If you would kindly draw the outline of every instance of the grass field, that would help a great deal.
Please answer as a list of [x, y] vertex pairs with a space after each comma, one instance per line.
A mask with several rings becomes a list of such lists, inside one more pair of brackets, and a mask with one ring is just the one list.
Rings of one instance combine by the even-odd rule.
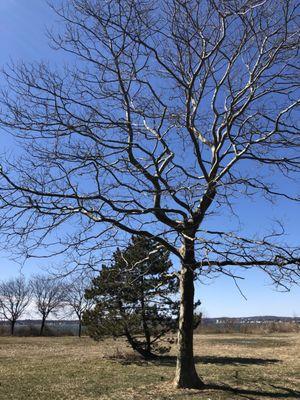
[[128, 350], [122, 341], [109, 340], [104, 343], [96, 343], [87, 338], [20, 338], [0, 337], [0, 400], [90, 400], [94, 399], [147, 400], [181, 400], [258, 399], [300, 399], [300, 334], [278, 334], [276, 335], [195, 335], [195, 352], [197, 356], [197, 369], [207, 384], [205, 391], [171, 389], [170, 382], [174, 373], [174, 357], [171, 356], [159, 362], [143, 362]]

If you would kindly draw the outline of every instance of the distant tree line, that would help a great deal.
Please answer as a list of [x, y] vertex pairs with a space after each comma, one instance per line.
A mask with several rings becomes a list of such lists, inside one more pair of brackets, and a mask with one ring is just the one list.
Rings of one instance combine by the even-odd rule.
[[78, 334], [81, 337], [81, 329], [82, 313], [90, 307], [91, 302], [85, 299], [84, 295], [87, 285], [86, 280], [77, 277], [71, 281], [65, 281], [49, 275], [35, 275], [28, 282], [23, 275], [0, 282], [0, 318], [9, 322], [11, 335], [15, 334], [15, 324], [24, 316], [30, 305], [41, 317], [41, 322], [39, 334], [43, 335], [45, 331], [46, 321], [51, 313], [57, 315], [58, 312], [63, 310], [76, 315], [79, 321]]
[[[34, 275], [28, 283], [23, 276], [0, 282], [0, 316], [10, 322], [12, 336], [16, 322], [23, 316], [29, 305], [40, 314], [41, 322], [39, 334], [44, 335], [46, 322], [50, 314], [54, 314], [67, 310], [78, 318], [78, 336], [81, 336], [83, 323], [86, 328], [86, 332], [94, 339], [98, 341], [110, 336], [117, 338], [123, 336], [134, 351], [147, 359], [156, 357], [169, 351], [174, 339], [179, 314], [178, 289], [179, 281], [177, 272], [172, 263], [169, 251], [162, 247], [158, 248], [153, 240], [134, 235], [124, 250], [117, 248], [110, 263], [103, 265], [97, 276], [91, 277], [87, 275], [74, 278], [69, 277], [64, 279], [46, 275]], [[201, 315], [195, 313], [194, 322], [194, 328], [200, 323]], [[195, 307], [199, 306], [201, 302], [195, 302]]]

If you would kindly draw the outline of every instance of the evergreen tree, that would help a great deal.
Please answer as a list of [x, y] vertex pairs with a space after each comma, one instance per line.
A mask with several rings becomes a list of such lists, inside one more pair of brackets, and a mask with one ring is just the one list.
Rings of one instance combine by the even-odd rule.
[[169, 258], [169, 252], [162, 248], [158, 249], [154, 242], [149, 239], [133, 236], [130, 245], [123, 251], [118, 249], [114, 254], [111, 266], [103, 266], [99, 276], [94, 279], [91, 288], [86, 291], [86, 298], [95, 300], [95, 307], [84, 314], [84, 323], [87, 327], [88, 332], [94, 339], [99, 340], [108, 335], [116, 337], [125, 336], [130, 346], [145, 358], [152, 358], [169, 350], [172, 339], [168, 334], [176, 329], [178, 318], [178, 303], [175, 299], [175, 295], [178, 291], [178, 280], [176, 276], [170, 273], [172, 263]]

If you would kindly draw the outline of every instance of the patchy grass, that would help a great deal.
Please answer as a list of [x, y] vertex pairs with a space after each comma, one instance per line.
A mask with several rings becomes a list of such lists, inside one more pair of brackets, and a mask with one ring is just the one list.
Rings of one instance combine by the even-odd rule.
[[99, 344], [87, 338], [20, 338], [0, 337], [0, 400], [23, 400], [27, 399], [40, 400], [153, 400], [174, 400], [274, 399], [300, 399], [300, 366], [299, 362], [300, 346], [300, 334], [281, 334], [264, 336], [248, 335], [195, 335], [195, 351], [198, 371], [208, 385], [204, 391], [188, 390], [175, 390], [170, 385], [174, 372], [175, 362], [174, 353], [158, 362], [144, 362], [130, 352], [121, 341], [108, 340]]

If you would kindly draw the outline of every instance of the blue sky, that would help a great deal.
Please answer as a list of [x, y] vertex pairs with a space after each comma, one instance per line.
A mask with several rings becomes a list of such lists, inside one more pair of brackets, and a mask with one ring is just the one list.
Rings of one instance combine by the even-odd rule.
[[[223, 277], [204, 285], [198, 282], [196, 286], [197, 295], [202, 301], [204, 312], [208, 317], [224, 316], [271, 315], [300, 316], [300, 287], [295, 287], [288, 293], [277, 293], [263, 274], [257, 271], [247, 272], [245, 280], [240, 284], [247, 301], [242, 298], [234, 284], [229, 278]], [[3, 66], [11, 60], [30, 62], [41, 59], [57, 65], [66, 60], [65, 56], [50, 49], [47, 44], [48, 40], [45, 35], [46, 27], [57, 23], [57, 17], [53, 15], [47, 4], [46, 0], [0, 0], [0, 65]], [[263, 203], [258, 197], [251, 201], [244, 201], [239, 204], [238, 209], [243, 221], [247, 223], [247, 230], [255, 231], [271, 224], [273, 219], [278, 218], [285, 222], [286, 228], [290, 242], [296, 244], [299, 237], [300, 215], [299, 205], [290, 203], [286, 201], [282, 201], [274, 205]], [[0, 254], [0, 279], [4, 279], [18, 273], [20, 265], [8, 259], [7, 255], [3, 250]], [[22, 271], [28, 276], [46, 264], [39, 260], [35, 260], [24, 265]], [[4, 132], [0, 132], [1, 153], [14, 146], [13, 141], [8, 139]], [[0, 85], [4, 84], [0, 76]], [[279, 183], [288, 185], [289, 182]], [[229, 222], [223, 221], [225, 225]]]

